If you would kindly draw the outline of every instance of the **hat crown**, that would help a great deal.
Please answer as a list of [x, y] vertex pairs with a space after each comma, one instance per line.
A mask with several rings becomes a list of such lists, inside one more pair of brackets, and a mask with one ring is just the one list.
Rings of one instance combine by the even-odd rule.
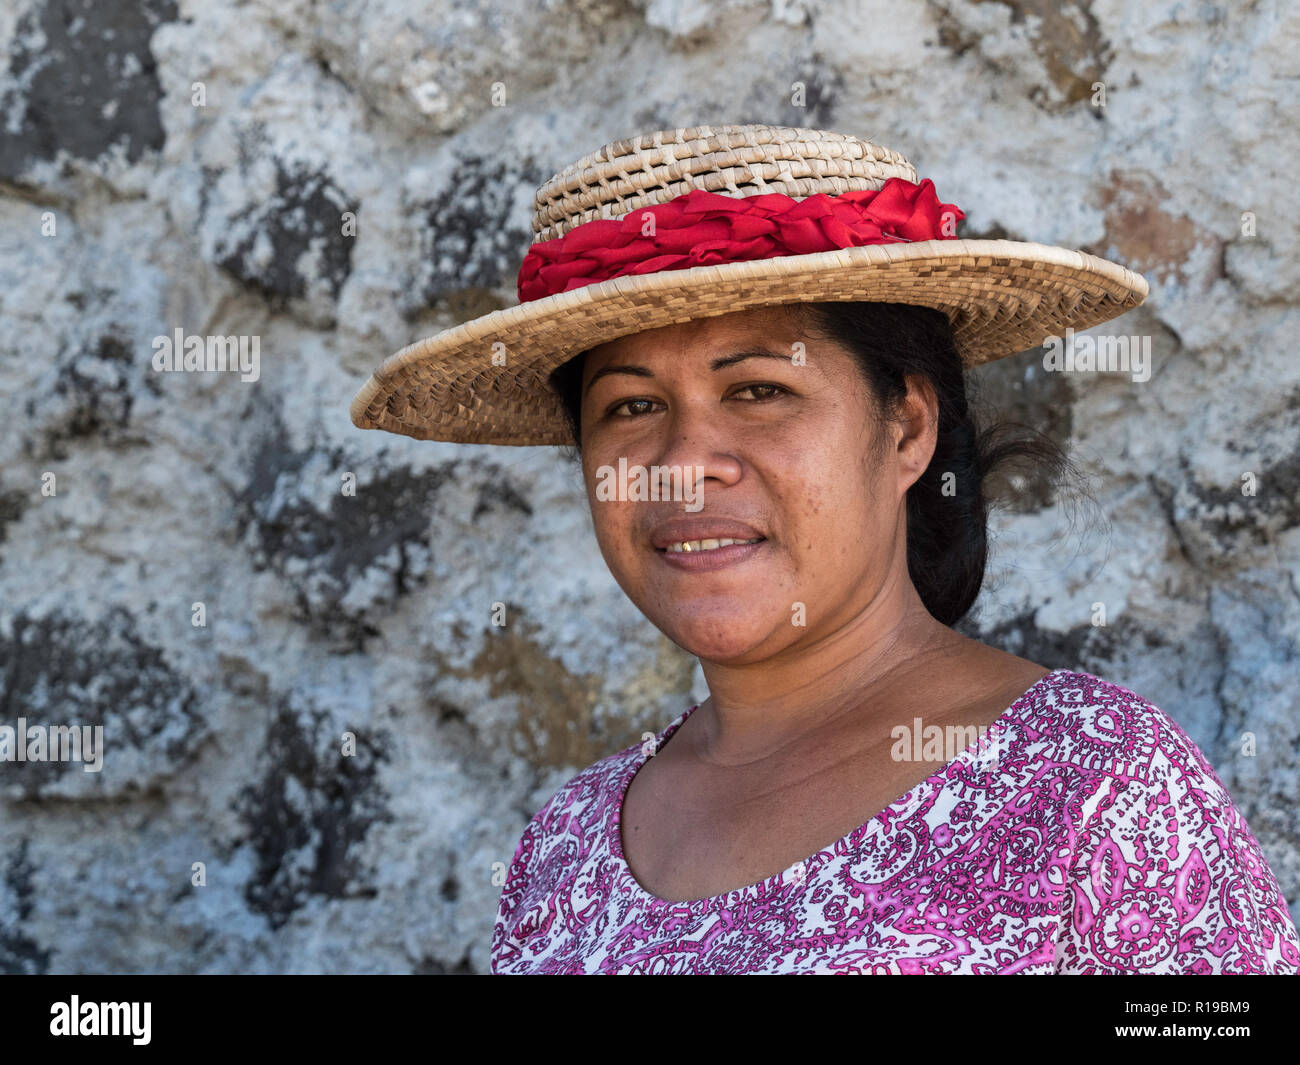
[[833, 195], [852, 190], [877, 190], [891, 177], [917, 182], [916, 171], [901, 153], [846, 134], [809, 128], [760, 125], [693, 126], [649, 133], [607, 144], [554, 174], [535, 194], [532, 226], [535, 242], [553, 239], [586, 222], [598, 219], [616, 219], [632, 211], [663, 203], [696, 189], [740, 197], [778, 192], [799, 200], [820, 193]]

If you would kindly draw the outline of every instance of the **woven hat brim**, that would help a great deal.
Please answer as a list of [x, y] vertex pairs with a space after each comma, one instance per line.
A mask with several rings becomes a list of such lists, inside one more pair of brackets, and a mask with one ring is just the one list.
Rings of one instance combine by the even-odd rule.
[[384, 360], [356, 395], [349, 410], [354, 425], [427, 440], [524, 446], [572, 444], [559, 399], [547, 382], [550, 371], [584, 350], [616, 338], [685, 321], [778, 303], [841, 301], [899, 302], [936, 308], [949, 315], [964, 366], [970, 368], [1039, 346], [1048, 337], [1095, 327], [1141, 304], [1149, 291], [1145, 279], [1115, 262], [1078, 251], [1028, 242], [952, 239], [853, 247], [809, 254], [619, 277], [493, 312], [409, 345]]

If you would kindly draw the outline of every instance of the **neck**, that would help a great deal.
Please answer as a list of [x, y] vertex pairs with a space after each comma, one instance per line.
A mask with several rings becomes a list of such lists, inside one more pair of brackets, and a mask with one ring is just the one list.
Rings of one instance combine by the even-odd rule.
[[715, 765], [739, 766], [761, 760], [835, 723], [839, 718], [867, 707], [887, 705], [886, 692], [903, 690], [898, 685], [958, 653], [970, 641], [930, 615], [907, 576], [905, 558], [890, 573], [873, 598], [848, 621], [809, 643], [802, 642], [758, 663], [736, 666], [701, 661], [710, 694], [704, 703], [697, 752], [701, 758]]

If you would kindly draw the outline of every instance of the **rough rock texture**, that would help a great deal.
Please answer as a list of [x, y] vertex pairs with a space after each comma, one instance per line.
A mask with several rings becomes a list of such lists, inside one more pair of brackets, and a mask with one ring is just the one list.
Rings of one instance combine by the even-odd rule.
[[[558, 452], [437, 445], [353, 429], [347, 403], [374, 363], [414, 338], [513, 301], [534, 187], [567, 162], [617, 136], [680, 125], [752, 121], [842, 129], [900, 149], [969, 215], [962, 235], [1044, 240], [1119, 258], [1151, 279], [1150, 302], [1111, 328], [1153, 339], [1153, 377], [1048, 374], [1034, 352], [980, 370], [983, 397], [1070, 443], [1099, 506], [1081, 510], [1028, 479], [999, 514], [986, 592], [963, 630], [1047, 665], [1085, 669], [1132, 688], [1175, 715], [1220, 770], [1299, 913], [1297, 654], [1300, 625], [1300, 366], [1290, 342], [1300, 324], [1300, 236], [1290, 175], [1300, 162], [1300, 137], [1285, 88], [1300, 75], [1300, 11], [1281, 5], [1066, 0], [836, 0], [585, 0], [581, 3], [315, 2], [16, 0], [0, 9], [0, 456], [0, 722], [103, 725], [107, 753], [99, 774], [72, 763], [0, 763], [0, 972], [484, 971], [500, 878], [527, 817], [575, 770], [659, 727], [704, 692], [696, 663], [652, 629], [615, 586], [596, 550], [575, 469]], [[153, 339], [185, 334], [260, 337], [260, 376], [153, 372]]]

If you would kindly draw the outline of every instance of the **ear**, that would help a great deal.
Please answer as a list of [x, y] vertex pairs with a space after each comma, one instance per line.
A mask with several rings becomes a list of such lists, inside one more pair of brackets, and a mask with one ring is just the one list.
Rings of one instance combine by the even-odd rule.
[[899, 490], [903, 493], [920, 478], [930, 464], [937, 442], [939, 408], [937, 395], [931, 382], [922, 374], [907, 374], [906, 379], [908, 391], [898, 402], [894, 424], [894, 437], [900, 477]]

